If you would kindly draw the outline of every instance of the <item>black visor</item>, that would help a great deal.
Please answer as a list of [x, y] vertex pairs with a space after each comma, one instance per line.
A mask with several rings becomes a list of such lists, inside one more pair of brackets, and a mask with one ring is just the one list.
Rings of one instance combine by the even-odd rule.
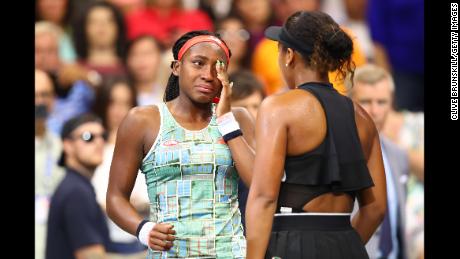
[[303, 54], [308, 55], [312, 54], [313, 50], [313, 48], [307, 43], [299, 40], [290, 35], [290, 34], [284, 27], [278, 26], [271, 26], [266, 29], [264, 33], [266, 38], [276, 41], [280, 42], [285, 46], [295, 50]]

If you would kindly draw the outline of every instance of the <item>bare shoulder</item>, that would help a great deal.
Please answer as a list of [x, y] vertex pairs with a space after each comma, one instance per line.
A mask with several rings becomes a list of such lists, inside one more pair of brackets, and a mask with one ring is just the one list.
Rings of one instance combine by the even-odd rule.
[[119, 130], [128, 132], [133, 133], [139, 133], [146, 129], [152, 128], [152, 125], [160, 124], [160, 115], [159, 108], [153, 104], [148, 106], [140, 106], [132, 108], [130, 110], [122, 122], [120, 126]]
[[160, 112], [157, 106], [151, 105], [152, 106], [133, 107], [128, 113], [121, 123], [117, 133], [117, 145], [121, 148], [127, 148], [131, 147], [137, 150], [142, 150], [143, 154], [146, 154], [152, 145], [156, 138], [160, 128]]
[[310, 92], [305, 90], [299, 89], [294, 89], [277, 96], [276, 96], [285, 106], [288, 102], [292, 106], [303, 106], [320, 105], [320, 103], [318, 99]]
[[125, 120], [129, 121], [133, 123], [144, 123], [151, 122], [157, 120], [159, 120], [160, 116], [160, 114], [158, 106], [154, 105], [151, 105], [147, 106], [140, 106], [132, 108], [131, 108], [126, 117]]
[[362, 143], [363, 147], [368, 148], [371, 146], [374, 138], [378, 133], [377, 129], [372, 119], [362, 106], [355, 102], [353, 102], [354, 108], [356, 125], [358, 130], [359, 137]]
[[154, 105], [150, 105], [146, 106], [139, 106], [131, 108], [131, 109], [129, 112], [128, 116], [131, 116], [132, 118], [143, 119], [147, 119], [153, 117], [151, 116], [155, 116], [159, 117], [159, 113], [160, 114], [158, 106]]
[[264, 117], [268, 116], [273, 115], [280, 112], [283, 108], [283, 102], [282, 98], [279, 97], [282, 95], [270, 95], [263, 100], [259, 107], [258, 114], [258, 118], [262, 116]]
[[309, 111], [316, 113], [315, 110], [321, 107], [321, 104], [313, 94], [307, 91], [300, 89], [294, 89], [280, 94], [272, 95], [264, 99], [259, 109], [266, 113], [270, 113], [274, 116], [278, 116], [280, 120], [292, 118], [297, 119], [297, 115], [301, 114], [308, 115]]

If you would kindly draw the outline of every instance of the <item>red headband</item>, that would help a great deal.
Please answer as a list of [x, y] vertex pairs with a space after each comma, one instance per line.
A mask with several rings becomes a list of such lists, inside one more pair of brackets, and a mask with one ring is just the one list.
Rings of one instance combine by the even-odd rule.
[[205, 42], [212, 42], [216, 44], [224, 51], [227, 58], [227, 66], [230, 60], [229, 51], [226, 45], [221, 40], [214, 36], [210, 35], [200, 35], [194, 37], [189, 40], [183, 45], [179, 51], [178, 56], [178, 60], [180, 61], [187, 50], [194, 45], [198, 43]]

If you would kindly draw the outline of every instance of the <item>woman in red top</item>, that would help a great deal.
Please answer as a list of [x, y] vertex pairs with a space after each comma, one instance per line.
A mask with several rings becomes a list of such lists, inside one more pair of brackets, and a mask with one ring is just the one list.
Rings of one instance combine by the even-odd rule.
[[147, 34], [151, 35], [158, 39], [166, 48], [170, 48], [175, 41], [179, 38], [179, 36], [189, 31], [196, 30], [206, 30], [213, 31], [213, 26], [212, 21], [205, 12], [198, 10], [185, 10], [181, 8], [180, 1], [176, 0], [156, 0], [145, 8], [133, 12], [126, 15], [126, 21], [128, 32], [128, 38], [132, 39], [140, 35]]

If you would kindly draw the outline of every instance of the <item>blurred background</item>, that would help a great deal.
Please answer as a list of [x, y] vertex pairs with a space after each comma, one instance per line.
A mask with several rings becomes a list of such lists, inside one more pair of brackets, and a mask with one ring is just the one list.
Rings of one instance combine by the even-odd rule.
[[[170, 73], [170, 64], [173, 59], [171, 48], [177, 38], [188, 31], [201, 29], [218, 32], [228, 45], [233, 55], [228, 70], [234, 85], [232, 105], [246, 107], [255, 118], [261, 101], [267, 96], [287, 91], [277, 64], [277, 43], [263, 38], [263, 31], [270, 25], [281, 25], [293, 12], [319, 10], [327, 13], [353, 38], [354, 50], [352, 57], [357, 69], [363, 69], [363, 76], [354, 79], [352, 84], [376, 85], [370, 90], [364, 87], [351, 88], [351, 79], [340, 80], [333, 71], [329, 76], [336, 90], [360, 103], [376, 122], [381, 136], [393, 144], [403, 153], [407, 169], [392, 166], [392, 161], [388, 161], [395, 193], [389, 200], [396, 209], [392, 221], [392, 238], [397, 248], [390, 258], [424, 258], [424, 0], [105, 0], [35, 0], [35, 248], [35, 258], [44, 258], [47, 218], [50, 199], [65, 170], [56, 164], [62, 149], [60, 132], [64, 122], [80, 114], [94, 112], [103, 119], [105, 129], [109, 135], [104, 152], [104, 161], [96, 171], [92, 181], [99, 204], [105, 209], [105, 192], [107, 188], [109, 170], [118, 126], [131, 107], [162, 103], [164, 88]], [[132, 244], [137, 239], [125, 233], [107, 218], [111, 241], [115, 244]], [[145, 258], [145, 249], [125, 249], [121, 246], [113, 246], [108, 258]], [[148, 198], [140, 186], [131, 199], [141, 213], [148, 215]], [[379, 258], [380, 254], [367, 245], [371, 258]]]

